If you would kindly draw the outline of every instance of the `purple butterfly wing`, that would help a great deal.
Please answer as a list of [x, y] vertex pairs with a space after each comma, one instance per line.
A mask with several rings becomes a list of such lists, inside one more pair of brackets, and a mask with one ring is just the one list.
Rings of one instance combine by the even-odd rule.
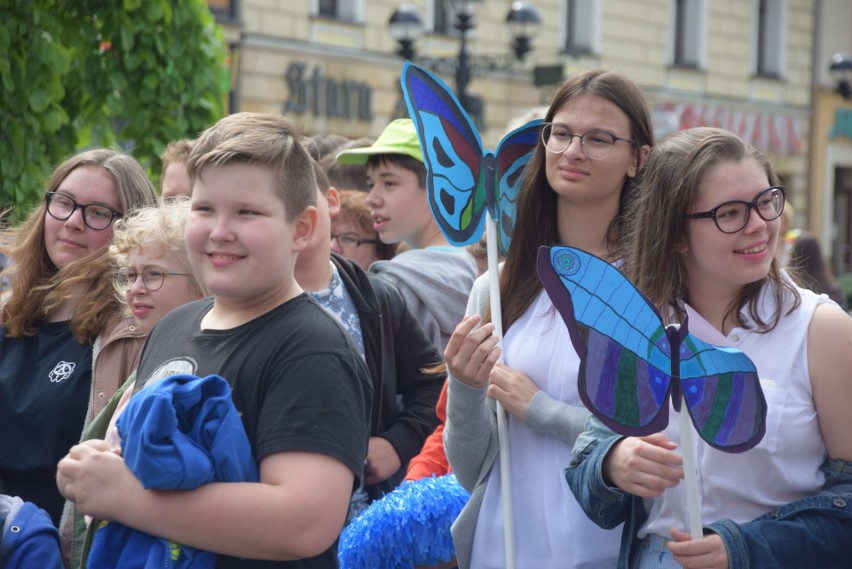
[[587, 408], [615, 432], [632, 436], [642, 436], [658, 432], [668, 424], [668, 403], [671, 386], [671, 350], [669, 337], [659, 315], [635, 287], [612, 265], [586, 252], [568, 247], [542, 247], [539, 251], [537, 268], [542, 284], [567, 326], [574, 346], [581, 360], [578, 387], [580, 396]]
[[681, 390], [692, 420], [700, 436], [711, 446], [729, 453], [743, 452], [756, 446], [764, 436], [767, 407], [756, 369], [753, 363], [742, 351], [732, 348], [714, 346], [701, 340], [687, 332], [680, 346]]
[[743, 352], [734, 348], [713, 346], [688, 333], [688, 319], [679, 327], [664, 327], [659, 314], [645, 297], [612, 265], [586, 252], [568, 247], [543, 248], [539, 251], [538, 270], [542, 283], [568, 327], [575, 348], [581, 359], [579, 383], [580, 396], [589, 409], [614, 431], [627, 435], [645, 435], [664, 429], [668, 423], [668, 402], [670, 394], [676, 408], [680, 408], [681, 394], [698, 433], [709, 445], [726, 452], [742, 452], [754, 447], [765, 433], [766, 404], [754, 364]]

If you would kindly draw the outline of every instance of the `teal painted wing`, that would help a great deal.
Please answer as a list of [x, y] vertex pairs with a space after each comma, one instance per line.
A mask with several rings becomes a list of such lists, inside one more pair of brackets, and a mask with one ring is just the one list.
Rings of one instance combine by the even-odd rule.
[[445, 236], [454, 245], [461, 246], [477, 242], [482, 236], [487, 196], [487, 176], [483, 176], [484, 154], [480, 137], [477, 129], [452, 92], [438, 77], [406, 61], [401, 78], [403, 92], [410, 115], [416, 127], [427, 170], [427, 192], [432, 213]]

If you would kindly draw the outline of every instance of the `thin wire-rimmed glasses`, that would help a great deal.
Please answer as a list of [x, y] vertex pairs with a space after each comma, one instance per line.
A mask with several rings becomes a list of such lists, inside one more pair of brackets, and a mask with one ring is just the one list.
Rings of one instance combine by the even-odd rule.
[[331, 239], [337, 239], [339, 245], [343, 247], [357, 247], [363, 244], [375, 244], [379, 241], [375, 239], [361, 238], [355, 233], [347, 233], [337, 234], [331, 233]]
[[559, 123], [543, 123], [541, 131], [541, 137], [546, 149], [554, 154], [560, 154], [566, 151], [575, 137], [580, 139], [581, 148], [588, 158], [598, 160], [606, 158], [611, 152], [613, 147], [618, 140], [634, 145], [636, 141], [618, 136], [602, 129], [592, 129], [581, 135], [572, 133], [566, 125]]
[[[167, 276], [189, 276], [189, 274], [172, 272], [166, 272], [150, 267], [146, 267], [141, 274], [143, 284], [148, 291], [154, 291], [158, 290], [162, 287]], [[127, 291], [131, 289], [139, 277], [139, 273], [135, 269], [123, 268], [116, 273], [116, 284], [123, 290]]]
[[761, 218], [766, 221], [774, 220], [782, 214], [784, 206], [786, 189], [782, 186], [773, 186], [759, 193], [752, 202], [740, 201], [732, 201], [726, 202], [708, 211], [685, 215], [686, 219], [695, 219], [708, 218], [713, 219], [718, 229], [724, 233], [736, 233], [745, 227], [748, 223], [751, 210], [754, 209]]
[[48, 214], [60, 221], [64, 221], [70, 218], [76, 209], [82, 209], [84, 224], [91, 229], [99, 231], [107, 229], [116, 218], [121, 218], [122, 214], [104, 205], [90, 203], [81, 205], [68, 195], [55, 192], [47, 192], [45, 196]]

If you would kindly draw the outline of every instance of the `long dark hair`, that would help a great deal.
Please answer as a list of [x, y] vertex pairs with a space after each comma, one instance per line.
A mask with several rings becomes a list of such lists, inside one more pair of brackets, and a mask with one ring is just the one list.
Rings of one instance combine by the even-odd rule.
[[[541, 289], [536, 270], [536, 258], [539, 247], [561, 243], [557, 223], [557, 197], [546, 177], [544, 146], [540, 140], [526, 169], [518, 203], [517, 218], [510, 249], [500, 279], [503, 323], [506, 330], [527, 310]], [[654, 139], [650, 111], [641, 91], [633, 81], [623, 74], [601, 70], [591, 70], [576, 75], [564, 83], [555, 96], [544, 118], [545, 123], [552, 121], [554, 116], [574, 98], [581, 95], [594, 95], [610, 101], [623, 111], [627, 117], [631, 128], [630, 137], [637, 142], [633, 151], [638, 153], [641, 145], [654, 146]], [[625, 176], [620, 196], [618, 213], [611, 221], [606, 235], [613, 251], [619, 250], [624, 216], [634, 192], [634, 179]]]

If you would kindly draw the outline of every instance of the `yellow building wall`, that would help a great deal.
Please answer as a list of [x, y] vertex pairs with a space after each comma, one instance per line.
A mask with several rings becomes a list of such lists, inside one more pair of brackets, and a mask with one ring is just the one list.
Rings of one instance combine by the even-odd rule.
[[[494, 147], [512, 119], [533, 107], [547, 104], [557, 86], [534, 87], [531, 72], [535, 65], [560, 65], [567, 76], [587, 68], [603, 68], [625, 72], [643, 88], [653, 109], [668, 105], [682, 109], [685, 104], [705, 111], [705, 115], [738, 113], [748, 120], [770, 117], [783, 122], [782, 137], [792, 133], [797, 144], [767, 145], [767, 154], [790, 185], [789, 199], [809, 225], [817, 223], [809, 190], [815, 181], [809, 171], [813, 53], [816, 0], [787, 0], [786, 75], [780, 79], [754, 77], [752, 70], [755, 0], [707, 0], [707, 29], [705, 67], [697, 71], [670, 66], [672, 0], [599, 0], [599, 50], [595, 54], [576, 57], [565, 53], [560, 49], [562, 0], [534, 0], [544, 22], [526, 62], [514, 62], [508, 69], [472, 79], [467, 92], [484, 98], [486, 127], [480, 132], [486, 145]], [[284, 112], [287, 100], [292, 97], [284, 74], [293, 62], [304, 62], [308, 76], [317, 68], [322, 76], [335, 82], [361, 82], [371, 88], [373, 117], [367, 121], [337, 118], [309, 112], [295, 116], [309, 133], [336, 132], [350, 137], [377, 136], [392, 118], [400, 97], [398, 80], [402, 65], [396, 44], [387, 31], [387, 21], [399, 2], [395, 0], [364, 0], [362, 21], [355, 23], [312, 16], [310, 0], [244, 0], [241, 4], [242, 37], [238, 110]], [[490, 0], [474, 4], [476, 26], [471, 33], [468, 51], [474, 56], [511, 57], [511, 40], [505, 20], [511, 2]], [[427, 33], [416, 44], [420, 56], [455, 57], [459, 50], [458, 37]], [[426, 0], [410, 1], [428, 18]], [[453, 76], [442, 77], [454, 88]]]

